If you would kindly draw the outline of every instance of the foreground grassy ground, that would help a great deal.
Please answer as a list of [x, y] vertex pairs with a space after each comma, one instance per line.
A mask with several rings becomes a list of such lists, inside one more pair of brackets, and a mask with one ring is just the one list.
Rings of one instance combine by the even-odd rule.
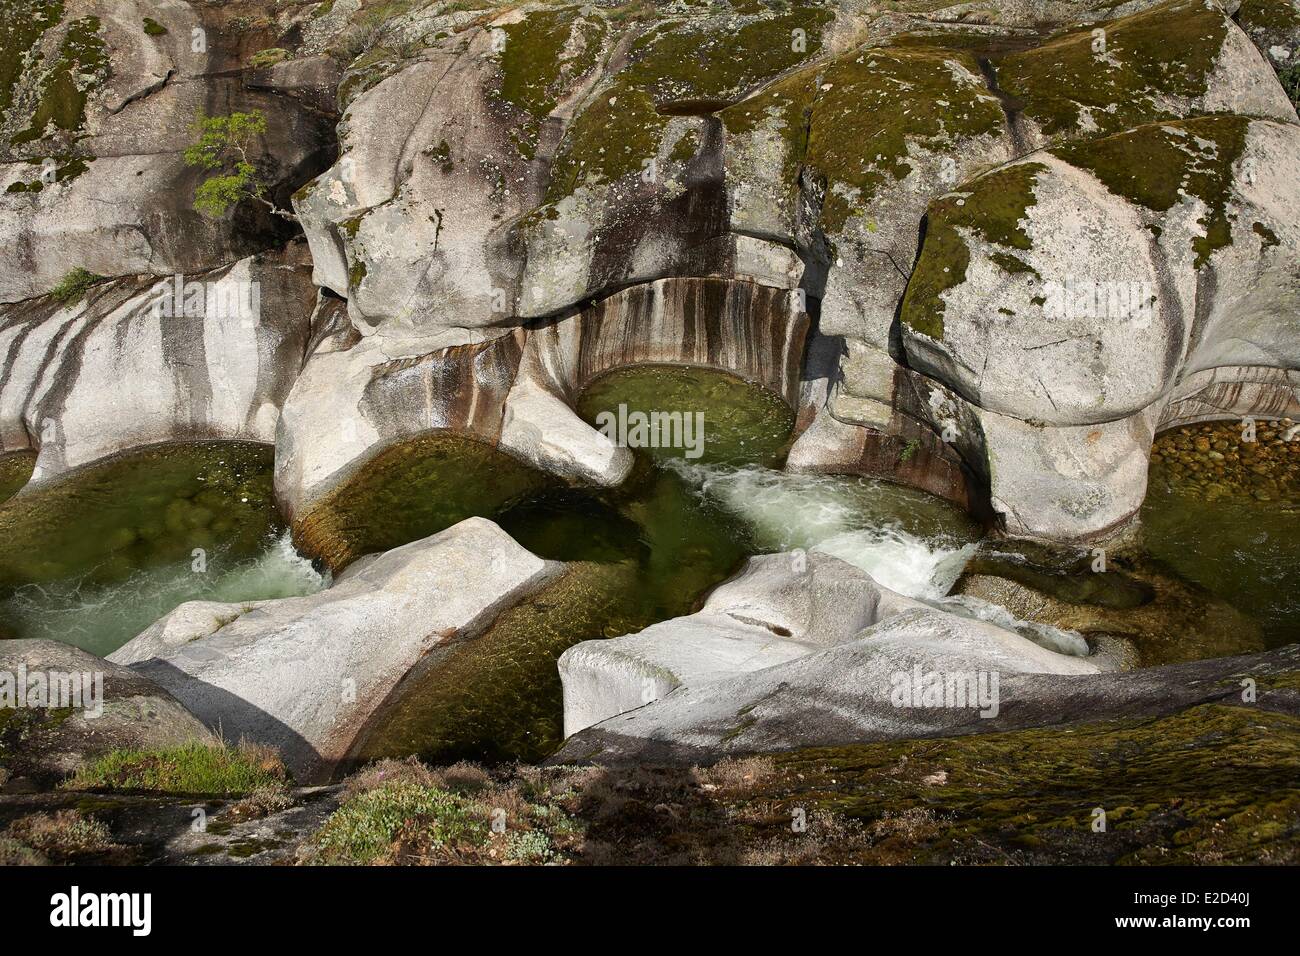
[[[416, 761], [380, 761], [332, 788], [293, 789], [265, 751], [229, 749], [208, 760], [191, 754], [114, 755], [52, 795], [0, 798], [0, 862], [158, 862], [426, 865], [459, 864], [765, 864], [1300, 863], [1300, 718], [1256, 708], [1214, 704], [1159, 719], [817, 750], [725, 761], [710, 767], [651, 768], [426, 766]], [[212, 814], [204, 829], [191, 825], [192, 804]], [[167, 759], [182, 763], [187, 772], [158, 772]]]

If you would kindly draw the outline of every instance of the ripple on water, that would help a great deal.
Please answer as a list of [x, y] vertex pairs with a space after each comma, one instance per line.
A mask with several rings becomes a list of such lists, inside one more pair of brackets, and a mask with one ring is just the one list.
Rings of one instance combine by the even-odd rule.
[[311, 593], [321, 588], [325, 581], [292, 549], [281, 525], [272, 495], [272, 448], [248, 443], [204, 442], [160, 446], [82, 468], [40, 488], [31, 489], [0, 506], [0, 629], [6, 637], [52, 638], [104, 655], [112, 651], [179, 604], [189, 600], [246, 601]]

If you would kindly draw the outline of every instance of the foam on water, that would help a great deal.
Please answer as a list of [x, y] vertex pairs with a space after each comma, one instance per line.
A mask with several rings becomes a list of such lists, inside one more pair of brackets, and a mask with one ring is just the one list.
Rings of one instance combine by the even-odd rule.
[[195, 600], [230, 602], [261, 600], [310, 594], [327, 586], [328, 581], [294, 550], [288, 531], [268, 539], [267, 546], [255, 559], [224, 567], [220, 553], [210, 556], [206, 571], [197, 574], [188, 563], [170, 564], [134, 573], [119, 583], [101, 586], [87, 584], [84, 578], [29, 584], [15, 590], [0, 606], [4, 619], [21, 637], [59, 640], [105, 656], [182, 603]]
[[699, 493], [748, 523], [757, 550], [769, 552], [799, 548], [820, 550], [859, 567], [885, 586], [906, 596], [934, 600], [948, 594], [976, 549], [977, 529], [958, 509], [923, 492], [877, 480], [847, 476], [792, 474], [758, 467], [728, 468], [677, 463], [671, 465], [699, 489]]

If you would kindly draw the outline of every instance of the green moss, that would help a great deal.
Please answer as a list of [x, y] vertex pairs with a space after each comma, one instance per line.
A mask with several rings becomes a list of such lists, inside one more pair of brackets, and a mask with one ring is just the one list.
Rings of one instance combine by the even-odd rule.
[[105, 277], [92, 273], [81, 267], [76, 267], [65, 274], [58, 284], [51, 290], [50, 294], [55, 300], [64, 305], [70, 305], [79, 302], [91, 287], [105, 280]]
[[979, 66], [967, 53], [925, 48], [858, 51], [840, 58], [825, 70], [814, 106], [805, 162], [827, 179], [827, 193], [822, 212], [823, 227], [830, 233], [838, 233], [849, 216], [862, 214], [883, 184], [902, 179], [913, 170], [907, 156], [909, 141], [918, 140], [929, 152], [942, 153], [964, 139], [1001, 133], [1004, 118], [999, 103], [981, 87], [957, 82], [948, 63], [956, 62], [978, 78]]
[[[1034, 201], [1035, 178], [1047, 168], [1040, 163], [1023, 163], [993, 171], [977, 178], [960, 192], [947, 194], [931, 204], [927, 214], [927, 229], [921, 252], [904, 296], [901, 318], [908, 326], [935, 339], [942, 339], [944, 310], [943, 293], [964, 281], [970, 260], [970, 251], [962, 232], [968, 230], [986, 241], [1010, 250], [1028, 250], [1032, 244], [1020, 224]], [[995, 252], [991, 258], [1009, 273], [1032, 271], [1021, 259], [1010, 253]]]
[[[1178, 118], [1167, 106], [1168, 97], [1197, 98], [1205, 95], [1207, 82], [1230, 26], [1219, 7], [1196, 0], [1174, 0], [1124, 18], [1066, 31], [1039, 47], [1007, 56], [998, 62], [997, 77], [1002, 90], [1021, 101], [1025, 113], [1040, 123], [1046, 135], [1079, 133], [1085, 112], [1102, 135], [1162, 119]], [[1093, 51], [1094, 29], [1105, 29], [1105, 55]]]
[[1244, 148], [1249, 122], [1248, 118], [1224, 116], [1202, 118], [1145, 126], [1096, 141], [1068, 145], [1054, 149], [1054, 153], [1072, 164], [1091, 172], [1112, 192], [1156, 212], [1167, 212], [1186, 195], [1197, 197], [1206, 207], [1206, 214], [1198, 221], [1207, 234], [1193, 239], [1196, 269], [1206, 264], [1214, 251], [1231, 243], [1231, 222], [1226, 208], [1236, 173], [1235, 166]]
[[1242, 0], [1235, 17], [1240, 26], [1248, 33], [1284, 33], [1300, 26], [1300, 7], [1291, 0]]
[[291, 55], [288, 50], [281, 48], [268, 48], [258, 52], [250, 59], [249, 64], [253, 69], [261, 69], [268, 68], [289, 59]]
[[83, 127], [85, 107], [90, 90], [101, 85], [109, 74], [109, 62], [103, 42], [98, 34], [100, 23], [98, 17], [90, 16], [71, 22], [60, 48], [60, 58], [43, 79], [41, 96], [28, 128], [12, 137], [13, 146], [43, 138], [51, 126], [67, 133], [75, 133]]
[[[1300, 811], [1300, 718], [1247, 707], [1203, 705], [1174, 716], [941, 739], [810, 750], [775, 757], [802, 806], [833, 810], [871, 824], [920, 808], [931, 811], [935, 824], [902, 849], [908, 862], [1044, 862], [1055, 858], [1098, 863], [1199, 863], [1295, 861], [1298, 839], [1294, 822]], [[1092, 832], [1092, 810], [1099, 806], [1107, 812], [1107, 831]]]
[[33, 68], [40, 55], [35, 46], [44, 32], [61, 21], [64, 11], [63, 0], [35, 0], [23, 6], [22, 12], [13, 9], [7, 5], [0, 16], [0, 117], [4, 117], [14, 102], [15, 88], [25, 72]]
[[[653, 25], [634, 41], [628, 53], [628, 64], [572, 123], [557, 154], [547, 198], [549, 203], [570, 194], [589, 180], [609, 182], [642, 170], [644, 161], [656, 157], [671, 115], [718, 112], [745, 94], [814, 56], [820, 48], [822, 31], [834, 16], [828, 9], [808, 5], [779, 14], [735, 19], [674, 20]], [[805, 31], [803, 50], [793, 41], [795, 29]]]
[[1278, 71], [1279, 80], [1284, 90], [1287, 94], [1293, 106], [1300, 110], [1300, 63], [1294, 63], [1290, 66]]
[[165, 35], [169, 32], [166, 27], [149, 17], [143, 17], [143, 29], [146, 35], [154, 37]]
[[1279, 245], [1279, 239], [1275, 232], [1261, 222], [1254, 222], [1251, 229], [1262, 238], [1262, 248], [1267, 248]]
[[535, 153], [541, 122], [555, 107], [560, 93], [593, 68], [601, 51], [606, 32], [603, 22], [581, 17], [581, 7], [571, 6], [532, 12], [521, 21], [503, 26], [506, 41], [501, 57], [501, 79], [498, 98], [525, 113], [524, 120], [511, 129], [521, 155], [530, 160]]
[[225, 796], [250, 793], [262, 789], [284, 787], [288, 776], [277, 758], [263, 751], [242, 746], [237, 748], [193, 742], [181, 746], [155, 750], [114, 750], [83, 767], [64, 786], [69, 789], [145, 790], [200, 795]]

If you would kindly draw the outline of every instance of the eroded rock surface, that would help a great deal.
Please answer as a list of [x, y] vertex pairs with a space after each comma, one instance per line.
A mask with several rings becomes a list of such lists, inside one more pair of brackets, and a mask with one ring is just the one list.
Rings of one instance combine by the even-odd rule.
[[243, 738], [277, 747], [296, 780], [308, 782], [327, 776], [409, 672], [440, 645], [473, 637], [499, 613], [551, 579], [560, 567], [529, 554], [489, 521], [471, 518], [435, 536], [387, 552], [318, 595], [238, 605], [183, 605], [110, 656], [167, 689], [202, 720], [233, 741]]

